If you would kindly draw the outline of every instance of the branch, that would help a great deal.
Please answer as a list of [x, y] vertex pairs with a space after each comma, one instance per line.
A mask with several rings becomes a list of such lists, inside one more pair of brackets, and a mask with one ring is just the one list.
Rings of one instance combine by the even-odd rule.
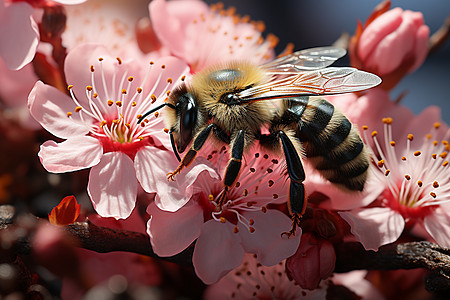
[[430, 242], [422, 241], [420, 242], [412, 242], [386, 245], [379, 248], [378, 252], [365, 250], [361, 244], [356, 242], [343, 243], [336, 246], [336, 261], [335, 272], [346, 272], [354, 270], [387, 270], [425, 268], [433, 272], [425, 279], [425, 286], [428, 291], [434, 293], [450, 292], [450, 249], [444, 248]]

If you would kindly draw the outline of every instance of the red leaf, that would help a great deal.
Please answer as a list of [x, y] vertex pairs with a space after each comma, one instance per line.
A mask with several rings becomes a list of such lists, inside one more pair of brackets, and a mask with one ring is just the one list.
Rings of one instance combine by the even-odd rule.
[[75, 222], [78, 217], [80, 213], [80, 206], [77, 202], [75, 196], [67, 196], [62, 200], [58, 206], [54, 207], [48, 217], [51, 224], [56, 225], [62, 225], [60, 226], [71, 224]]

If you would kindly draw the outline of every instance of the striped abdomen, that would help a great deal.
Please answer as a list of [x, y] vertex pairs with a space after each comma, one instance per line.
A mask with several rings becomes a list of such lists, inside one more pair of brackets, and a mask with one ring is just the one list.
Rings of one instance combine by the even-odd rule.
[[365, 150], [364, 145], [357, 130], [348, 119], [329, 102], [323, 99], [317, 98], [310, 98], [306, 107], [301, 117], [300, 134], [308, 161], [327, 179], [331, 182], [341, 185], [351, 190], [362, 190], [366, 181], [369, 164], [369, 157]]

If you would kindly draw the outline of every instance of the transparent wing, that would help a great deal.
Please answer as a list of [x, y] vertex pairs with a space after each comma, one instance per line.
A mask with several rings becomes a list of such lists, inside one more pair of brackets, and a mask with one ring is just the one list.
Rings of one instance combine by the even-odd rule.
[[318, 47], [298, 51], [288, 55], [284, 56], [262, 65], [267, 71], [299, 72], [300, 71], [321, 69], [327, 67], [346, 54], [346, 50], [334, 47]]
[[371, 88], [381, 83], [381, 79], [376, 75], [349, 67], [330, 67], [324, 69], [291, 73], [281, 72], [273, 72], [274, 78], [275, 79], [266, 84], [257, 86], [242, 91], [237, 95], [245, 102], [250, 102], [268, 99], [285, 98], [296, 96], [329, 95], [343, 93], [360, 91]]

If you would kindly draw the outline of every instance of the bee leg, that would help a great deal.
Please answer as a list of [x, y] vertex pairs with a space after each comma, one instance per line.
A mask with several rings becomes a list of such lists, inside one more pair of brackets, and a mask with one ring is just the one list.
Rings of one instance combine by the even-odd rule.
[[300, 220], [306, 209], [307, 203], [307, 199], [303, 182], [305, 179], [305, 174], [303, 166], [298, 153], [292, 142], [286, 134], [285, 132], [279, 130], [278, 135], [281, 141], [285, 156], [288, 174], [290, 178], [290, 188], [288, 200], [288, 208], [292, 221], [292, 226], [290, 231], [282, 234], [288, 237], [295, 235], [296, 229], [299, 224]]
[[231, 149], [231, 157], [228, 163], [225, 174], [223, 184], [224, 182], [224, 190], [218, 201], [219, 208], [220, 206], [221, 208], [225, 201], [228, 190], [233, 186], [237, 179], [241, 168], [241, 163], [243, 155], [244, 148], [245, 142], [245, 134], [244, 130], [239, 130], [232, 142]]
[[192, 163], [196, 156], [198, 151], [199, 151], [206, 141], [210, 134], [212, 129], [217, 126], [214, 124], [210, 124], [201, 130], [194, 140], [194, 141], [191, 147], [188, 152], [184, 155], [179, 165], [174, 172], [171, 172], [167, 173], [167, 177], [170, 182], [170, 180], [174, 181], [175, 179], [174, 180], [175, 175], [179, 174], [181, 170], [185, 167], [189, 166]]

